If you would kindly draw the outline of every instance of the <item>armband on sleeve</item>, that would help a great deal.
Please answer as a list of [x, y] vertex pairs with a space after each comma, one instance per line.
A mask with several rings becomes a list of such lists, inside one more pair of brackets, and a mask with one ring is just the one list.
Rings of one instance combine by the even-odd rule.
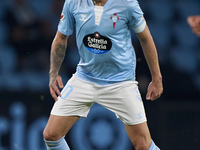
[[135, 25], [132, 26], [132, 30], [133, 29], [135, 33], [140, 33], [144, 30], [146, 25], [146, 22], [143, 16], [140, 21]]

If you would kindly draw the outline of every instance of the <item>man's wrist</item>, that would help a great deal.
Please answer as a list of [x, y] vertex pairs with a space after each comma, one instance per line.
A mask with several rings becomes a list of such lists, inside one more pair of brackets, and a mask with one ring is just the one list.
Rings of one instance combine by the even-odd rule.
[[50, 70], [49, 73], [49, 75], [50, 77], [58, 75], [58, 71], [54, 70]]
[[158, 75], [156, 76], [152, 76], [152, 81], [162, 81], [162, 75]]

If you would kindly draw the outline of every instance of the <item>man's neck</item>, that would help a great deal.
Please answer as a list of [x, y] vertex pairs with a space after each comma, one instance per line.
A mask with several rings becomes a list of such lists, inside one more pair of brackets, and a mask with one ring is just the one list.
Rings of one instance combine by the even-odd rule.
[[105, 4], [108, 0], [93, 0], [95, 6], [104, 6]]

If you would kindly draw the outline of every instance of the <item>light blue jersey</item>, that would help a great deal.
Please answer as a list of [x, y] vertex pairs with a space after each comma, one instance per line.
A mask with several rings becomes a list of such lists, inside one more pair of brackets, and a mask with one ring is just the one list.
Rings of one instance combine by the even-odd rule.
[[91, 82], [102, 85], [105, 85], [123, 81], [131, 80], [135, 80], [136, 57], [134, 49], [132, 45], [131, 38], [130, 27], [132, 27], [136, 33], [142, 32], [145, 27], [145, 21], [143, 17], [143, 13], [140, 8], [137, 0], [108, 0], [106, 4], [103, 7], [99, 6], [94, 6], [92, 0], [66, 0], [64, 6], [62, 13], [61, 19], [59, 24], [58, 29], [62, 34], [67, 35], [72, 35], [74, 26], [75, 26], [76, 30], [76, 40], [79, 53], [80, 57], [80, 61], [77, 67], [76, 75], [82, 79]]

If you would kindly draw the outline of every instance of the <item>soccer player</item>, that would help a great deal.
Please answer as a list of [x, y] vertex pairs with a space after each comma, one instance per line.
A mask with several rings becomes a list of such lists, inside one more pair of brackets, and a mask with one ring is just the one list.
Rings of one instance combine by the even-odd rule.
[[196, 35], [200, 37], [200, 15], [196, 15], [198, 16], [189, 16], [187, 19], [187, 21], [190, 26], [192, 30]]
[[[47, 148], [47, 150], [70, 150], [64, 138], [64, 137], [76, 121], [81, 117], [86, 117], [93, 103], [97, 103], [115, 113], [118, 118], [124, 123], [128, 135], [136, 150], [159, 150], [151, 138], [149, 130], [147, 125], [145, 112], [142, 100], [140, 95], [135, 77], [136, 58], [133, 46], [131, 40], [130, 27], [134, 30], [140, 42], [152, 76], [152, 81], [149, 85], [146, 97], [147, 100], [154, 100], [160, 97], [163, 91], [162, 81], [162, 77], [159, 66], [157, 52], [156, 48], [137, 0], [66, 0], [63, 9], [60, 21], [56, 35], [52, 45], [50, 63], [50, 78], [49, 85], [51, 95], [56, 101], [52, 109], [49, 120], [43, 134]], [[75, 25], [76, 31], [76, 38], [78, 50], [80, 57], [80, 62], [78, 63], [76, 73], [70, 79], [64, 87], [62, 81], [59, 75], [59, 70], [65, 56], [68, 36], [72, 34]], [[58, 86], [63, 89], [60, 93]]]

